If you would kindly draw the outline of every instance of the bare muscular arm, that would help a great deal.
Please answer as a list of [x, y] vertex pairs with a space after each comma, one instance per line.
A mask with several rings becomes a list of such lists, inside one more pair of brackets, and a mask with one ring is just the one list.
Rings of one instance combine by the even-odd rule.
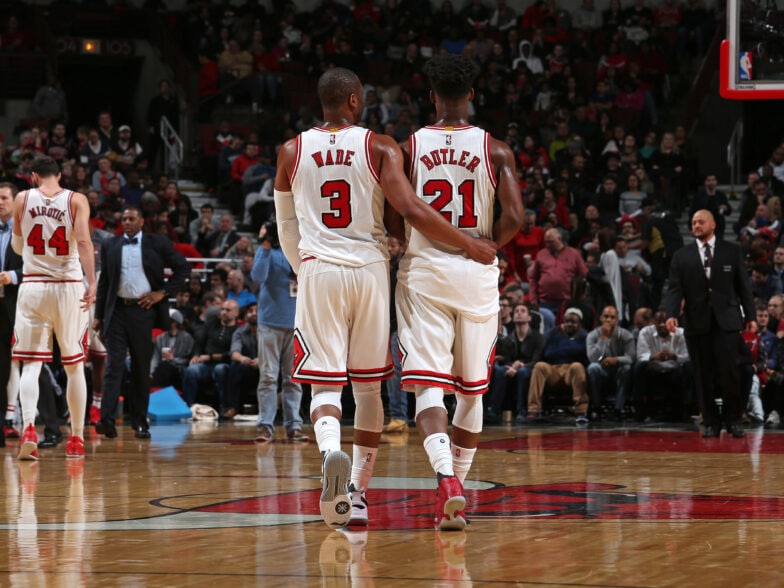
[[97, 286], [95, 268], [95, 254], [89, 230], [90, 207], [86, 195], [75, 192], [72, 196], [72, 204], [74, 212], [74, 230], [80, 262], [88, 284], [82, 299], [82, 309], [88, 309], [95, 300]]
[[517, 178], [515, 158], [513, 152], [506, 143], [492, 138], [490, 145], [492, 163], [496, 171], [497, 178], [496, 195], [501, 205], [501, 214], [494, 224], [493, 229], [493, 238], [500, 248], [512, 239], [522, 225], [524, 208], [521, 194]]

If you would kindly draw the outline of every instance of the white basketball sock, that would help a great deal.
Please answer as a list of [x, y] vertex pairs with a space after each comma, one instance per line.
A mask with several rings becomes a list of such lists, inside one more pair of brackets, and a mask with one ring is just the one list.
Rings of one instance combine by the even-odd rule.
[[423, 443], [426, 452], [433, 469], [437, 474], [441, 474], [445, 476], [451, 476], [455, 474], [453, 468], [449, 436], [445, 433], [435, 433], [427, 437]]
[[341, 435], [340, 428], [340, 422], [335, 417], [329, 416], [324, 416], [318, 418], [313, 424], [315, 435], [319, 450], [323, 453], [330, 451], [339, 451]]
[[465, 479], [471, 467], [477, 448], [469, 449], [459, 447], [453, 444], [452, 447], [452, 454], [453, 466], [455, 474], [462, 483]]
[[353, 454], [351, 478], [351, 482], [356, 490], [366, 490], [372, 476], [378, 449], [369, 447], [361, 446], [355, 444], [353, 447]]
[[39, 395], [39, 390], [38, 379], [42, 366], [42, 362], [32, 361], [24, 363], [20, 380], [20, 389], [19, 396], [22, 409], [23, 429], [26, 429], [30, 424], [35, 425], [35, 420]]
[[70, 415], [72, 435], [83, 438], [87, 395], [87, 389], [83, 363], [63, 366], [67, 376], [67, 380], [66, 397]]

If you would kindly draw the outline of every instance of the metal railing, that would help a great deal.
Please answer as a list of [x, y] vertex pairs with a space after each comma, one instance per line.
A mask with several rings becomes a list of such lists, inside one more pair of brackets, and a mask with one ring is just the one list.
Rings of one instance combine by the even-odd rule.
[[743, 120], [741, 117], [736, 123], [726, 148], [727, 152], [727, 163], [730, 169], [730, 185], [734, 187], [741, 184], [743, 181], [741, 168], [742, 162]]
[[169, 174], [174, 181], [178, 181], [179, 175], [179, 171], [183, 161], [184, 148], [183, 141], [166, 116], [162, 116], [160, 122], [160, 137], [164, 148], [163, 152], [164, 158], [164, 171]]

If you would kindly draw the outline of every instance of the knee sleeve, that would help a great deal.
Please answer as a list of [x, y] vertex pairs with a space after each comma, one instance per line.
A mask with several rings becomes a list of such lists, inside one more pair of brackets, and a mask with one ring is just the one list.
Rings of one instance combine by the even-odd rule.
[[482, 398], [481, 395], [469, 395], [458, 393], [456, 396], [457, 402], [454, 416], [452, 420], [452, 425], [472, 433], [478, 433], [482, 432], [483, 418]]
[[322, 386], [314, 385], [312, 388], [312, 397], [310, 407], [310, 412], [311, 414], [318, 408], [322, 406], [336, 406], [342, 415], [341, 392]]
[[427, 409], [437, 407], [445, 410], [443, 398], [444, 398], [444, 394], [443, 389], [435, 387], [428, 387], [419, 385], [415, 385], [415, 392], [416, 402], [415, 419], [422, 412]]
[[354, 420], [354, 427], [357, 429], [374, 433], [381, 433], [383, 428], [384, 415], [379, 382], [352, 382], [353, 394], [356, 406]]

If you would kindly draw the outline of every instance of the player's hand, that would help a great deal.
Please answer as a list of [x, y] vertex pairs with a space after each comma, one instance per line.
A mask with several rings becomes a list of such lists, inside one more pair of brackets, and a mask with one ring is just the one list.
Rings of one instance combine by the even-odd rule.
[[95, 283], [87, 287], [81, 300], [81, 310], [88, 310], [94, 304], [96, 295], [96, 291], [97, 287]]
[[665, 325], [667, 329], [670, 333], [674, 333], [677, 329], [679, 325], [678, 320], [678, 319], [674, 317], [671, 317], [666, 320]]
[[493, 263], [496, 258], [497, 246], [494, 241], [481, 237], [471, 239], [466, 251], [470, 258], [482, 264], [489, 265]]

